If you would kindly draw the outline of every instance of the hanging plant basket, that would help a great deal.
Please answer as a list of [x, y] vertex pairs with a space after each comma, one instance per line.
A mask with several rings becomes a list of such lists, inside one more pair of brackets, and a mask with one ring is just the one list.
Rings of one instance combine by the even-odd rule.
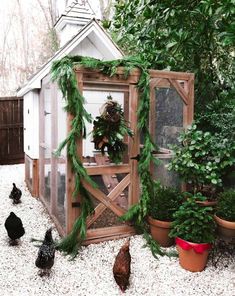
[[94, 127], [92, 132], [95, 149], [100, 150], [103, 155], [106, 151], [111, 161], [117, 164], [121, 162], [123, 157], [123, 154], [126, 148], [126, 144], [124, 142], [124, 137], [127, 135], [132, 136], [133, 134], [128, 126], [126, 121], [124, 117], [124, 113], [122, 108], [120, 104], [116, 101], [112, 100], [112, 96], [108, 96], [107, 100], [100, 110], [101, 115], [96, 117], [96, 120], [94, 120]]

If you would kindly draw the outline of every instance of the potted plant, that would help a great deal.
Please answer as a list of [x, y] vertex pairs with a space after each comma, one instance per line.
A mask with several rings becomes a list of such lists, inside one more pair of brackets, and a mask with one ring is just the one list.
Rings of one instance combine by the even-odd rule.
[[219, 137], [219, 135], [199, 130], [195, 124], [193, 125], [183, 132], [179, 138], [180, 146], [171, 146], [174, 155], [168, 167], [171, 170], [175, 170], [187, 185], [187, 190], [194, 194], [200, 192], [209, 200], [215, 201], [218, 194], [221, 190], [223, 177], [227, 174], [229, 169], [235, 164], [235, 156], [234, 158], [235, 146], [228, 139]]
[[150, 227], [150, 231], [153, 238], [155, 240], [163, 247], [168, 247], [174, 244], [174, 239], [169, 237], [168, 235], [170, 231], [171, 226], [173, 219], [173, 215], [179, 208], [182, 202], [183, 198], [180, 192], [174, 188], [161, 186], [162, 185], [155, 183], [154, 194], [151, 199], [148, 212], [149, 212], [148, 220]]
[[215, 223], [213, 217], [211, 213], [212, 209], [211, 207], [201, 207], [196, 201], [194, 197], [189, 197], [180, 207], [178, 211], [174, 215], [174, 220], [172, 224], [172, 228], [170, 233], [170, 237], [174, 237], [176, 242], [177, 248], [179, 255], [179, 262], [182, 267], [187, 270], [194, 272], [202, 271], [206, 267], [209, 251], [215, 238]]
[[235, 238], [235, 190], [230, 189], [219, 194], [218, 198], [218, 202], [216, 208], [215, 220], [217, 224], [218, 228], [218, 231], [221, 236], [226, 239], [230, 239]]

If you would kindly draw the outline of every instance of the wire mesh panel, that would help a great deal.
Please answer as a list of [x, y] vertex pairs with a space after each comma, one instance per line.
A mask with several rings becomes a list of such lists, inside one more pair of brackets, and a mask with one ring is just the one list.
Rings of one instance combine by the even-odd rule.
[[152, 136], [154, 141], [157, 146], [157, 151], [155, 151], [155, 155], [161, 162], [157, 165], [152, 164], [152, 169], [155, 179], [159, 180], [161, 184], [170, 187], [175, 187], [180, 188], [181, 184], [177, 174], [168, 170], [168, 165], [171, 160], [172, 156], [171, 146], [180, 144], [178, 140], [179, 135], [187, 125], [192, 122], [192, 97], [190, 92], [188, 82], [171, 78], [171, 74], [169, 73], [163, 78], [154, 78], [151, 83], [152, 87], [151, 90], [151, 109], [150, 123]]
[[156, 96], [155, 103], [156, 120], [155, 121], [155, 137], [154, 137], [156, 144], [160, 147], [169, 149], [169, 144], [179, 144], [177, 139], [179, 135], [183, 128], [183, 106], [184, 104], [180, 96], [175, 89], [171, 88], [156, 88], [155, 95]]

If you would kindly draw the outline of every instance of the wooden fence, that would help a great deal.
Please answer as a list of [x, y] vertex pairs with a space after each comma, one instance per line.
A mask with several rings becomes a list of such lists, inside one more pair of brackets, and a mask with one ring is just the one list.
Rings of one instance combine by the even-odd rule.
[[0, 100], [0, 164], [14, 164], [24, 162], [23, 141], [23, 99], [16, 97], [2, 97]]

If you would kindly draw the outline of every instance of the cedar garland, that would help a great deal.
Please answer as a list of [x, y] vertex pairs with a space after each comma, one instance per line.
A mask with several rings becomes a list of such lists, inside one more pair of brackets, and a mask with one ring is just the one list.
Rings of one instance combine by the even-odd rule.
[[60, 242], [58, 246], [59, 249], [69, 254], [76, 254], [81, 242], [86, 236], [86, 218], [94, 211], [90, 196], [86, 189], [82, 185], [81, 180], [84, 179], [94, 186], [97, 186], [88, 175], [79, 158], [76, 151], [77, 140], [82, 136], [86, 138], [85, 121], [91, 122], [91, 118], [84, 108], [84, 98], [80, 93], [77, 87], [77, 83], [74, 68], [82, 66], [86, 68], [97, 69], [103, 73], [111, 77], [116, 73], [117, 67], [123, 66], [126, 79], [134, 68], [139, 68], [141, 72], [139, 81], [137, 86], [141, 94], [138, 110], [138, 127], [144, 138], [144, 146], [140, 154], [140, 159], [138, 163], [138, 170], [141, 182], [141, 194], [139, 203], [132, 206], [124, 216], [122, 216], [122, 220], [129, 221], [133, 221], [135, 226], [142, 231], [152, 252], [155, 256], [164, 254], [157, 243], [153, 241], [147, 232], [145, 218], [147, 214], [149, 202], [154, 187], [149, 168], [151, 162], [158, 163], [159, 161], [154, 158], [152, 152], [158, 150], [150, 137], [149, 128], [150, 88], [149, 83], [150, 79], [148, 69], [148, 63], [143, 61], [138, 57], [128, 57], [120, 60], [106, 61], [102, 61], [94, 58], [77, 56], [71, 57], [67, 56], [53, 63], [51, 71], [53, 81], [57, 81], [65, 99], [67, 104], [65, 110], [75, 116], [71, 123], [72, 128], [66, 139], [60, 145], [57, 151], [58, 156], [62, 149], [67, 145], [68, 158], [71, 163], [73, 171], [75, 175], [75, 188], [73, 194], [75, 196], [80, 193], [82, 200], [81, 214], [75, 222], [71, 233]]

